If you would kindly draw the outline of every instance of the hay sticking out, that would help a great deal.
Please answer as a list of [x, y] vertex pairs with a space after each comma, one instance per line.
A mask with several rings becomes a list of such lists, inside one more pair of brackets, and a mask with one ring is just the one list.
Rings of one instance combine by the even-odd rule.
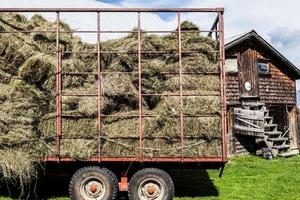
[[10, 149], [4, 148], [6, 149], [0, 149], [0, 171], [1, 177], [0, 175], [0, 180], [5, 181], [11, 182], [15, 184], [20, 184], [23, 190], [23, 185], [27, 183], [31, 180], [35, 173], [34, 172], [34, 167], [32, 162], [33, 158], [26, 152], [23, 151], [23, 149]]

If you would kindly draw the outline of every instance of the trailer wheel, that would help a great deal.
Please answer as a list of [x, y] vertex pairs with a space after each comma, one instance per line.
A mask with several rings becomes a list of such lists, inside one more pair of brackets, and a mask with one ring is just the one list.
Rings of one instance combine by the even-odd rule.
[[116, 175], [108, 169], [94, 166], [86, 167], [80, 169], [75, 173], [71, 179], [69, 186], [69, 192], [72, 200], [112, 200], [116, 199], [117, 194], [118, 190], [118, 181]]
[[162, 170], [155, 168], [146, 168], [135, 173], [130, 180], [128, 188], [128, 194], [129, 200], [172, 200], [174, 196], [174, 184], [169, 174]]

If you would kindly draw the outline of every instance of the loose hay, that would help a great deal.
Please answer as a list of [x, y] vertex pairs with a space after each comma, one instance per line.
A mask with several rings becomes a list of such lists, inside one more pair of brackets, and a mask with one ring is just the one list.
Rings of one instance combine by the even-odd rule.
[[[189, 22], [181, 23], [183, 55], [182, 53], [183, 93], [196, 96], [184, 96], [182, 109], [179, 96], [180, 88], [178, 54], [178, 41], [177, 34], [173, 33], [161, 36], [153, 34], [141, 34], [142, 51], [153, 52], [142, 56], [142, 93], [147, 95], [142, 95], [143, 114], [149, 116], [142, 119], [142, 127], [143, 135], [142, 148], [139, 147], [138, 120], [138, 78], [137, 33], [133, 33], [123, 38], [101, 42], [101, 51], [126, 51], [130, 53], [108, 54], [101, 54], [101, 67], [104, 72], [100, 77], [96, 75], [80, 75], [72, 76], [64, 74], [64, 78], [62, 82], [64, 94], [98, 94], [99, 87], [101, 92], [101, 104], [99, 105], [96, 96], [85, 97], [63, 96], [62, 101], [62, 115], [76, 115], [72, 117], [63, 118], [62, 129], [63, 138], [61, 142], [60, 156], [84, 160], [93, 156], [132, 157], [139, 155], [140, 150], [147, 157], [181, 157], [182, 149], [185, 157], [220, 156], [221, 148], [220, 138], [221, 134], [221, 123], [220, 114], [221, 108], [220, 96], [201, 96], [201, 94], [220, 94], [220, 77], [214, 74], [220, 71], [216, 53], [217, 45], [212, 39], [202, 36], [198, 32], [186, 33], [185, 30], [199, 30], [197, 26]], [[55, 33], [36, 32], [29, 34], [24, 33], [8, 34], [0, 34], [0, 141], [0, 170], [3, 179], [10, 179], [24, 183], [29, 181], [33, 171], [33, 163], [38, 157], [57, 156], [54, 140], [55, 136], [55, 90], [56, 78], [55, 74], [56, 60], [55, 50], [56, 38]], [[60, 47], [62, 51], [62, 72], [96, 72], [96, 45], [84, 43], [77, 37], [69, 33], [61, 33], [60, 38]], [[30, 20], [21, 15], [11, 14], [0, 14], [0, 29], [11, 31], [28, 29], [37, 31], [55, 30], [55, 23], [46, 20], [39, 15], [35, 15]], [[188, 116], [183, 119], [184, 131], [184, 142], [181, 148], [180, 117], [181, 112]], [[102, 116], [101, 132], [98, 131], [98, 124], [97, 119], [100, 107], [102, 115], [112, 115], [116, 117]], [[67, 32], [72, 31], [68, 25], [60, 22], [61, 30]], [[70, 51], [83, 51], [92, 53], [66, 53]], [[150, 96], [155, 93], [163, 93], [163, 96]], [[190, 55], [184, 51], [196, 51]], [[111, 74], [107, 72], [128, 72]]]

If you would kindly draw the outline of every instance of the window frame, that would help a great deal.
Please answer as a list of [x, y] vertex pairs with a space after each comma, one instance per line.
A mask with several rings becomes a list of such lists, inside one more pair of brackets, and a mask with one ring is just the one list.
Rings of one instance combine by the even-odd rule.
[[228, 71], [226, 65], [227, 64], [224, 64], [226, 74], [233, 75], [234, 75], [238, 74], [239, 70], [238, 65], [238, 57], [235, 55], [229, 55], [231, 56], [226, 56], [225, 63], [228, 58], [229, 59], [233, 59], [236, 60], [236, 71]]
[[[257, 70], [259, 75], [269, 75], [271, 74], [270, 69], [270, 61], [267, 59], [258, 59], [256, 65]], [[259, 63], [263, 63], [267, 65], [267, 71], [261, 71], [259, 68]]]

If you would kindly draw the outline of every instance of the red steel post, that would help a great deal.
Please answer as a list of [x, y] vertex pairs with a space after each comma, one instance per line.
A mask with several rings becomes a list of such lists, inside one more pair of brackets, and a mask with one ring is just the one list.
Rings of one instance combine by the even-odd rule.
[[102, 88], [101, 90], [102, 85], [101, 82], [102, 78], [101, 69], [101, 65], [100, 43], [100, 14], [101, 13], [97, 12], [97, 65], [98, 85], [97, 101], [98, 113], [98, 151], [99, 163], [101, 160], [101, 98]]
[[140, 12], [138, 12], [138, 75], [139, 83], [138, 92], [139, 116], [139, 125], [138, 129], [139, 135], [139, 155], [141, 162], [142, 160], [142, 83], [141, 85], [142, 80], [141, 73], [142, 73], [141, 64], [141, 27], [140, 16]]
[[60, 153], [60, 140], [62, 133], [62, 128], [61, 109], [61, 83], [61, 54], [59, 45], [60, 21], [60, 16], [59, 12], [57, 12], [56, 21], [56, 55], [57, 59], [56, 72], [56, 144], [57, 154], [59, 157]]
[[184, 154], [184, 129], [183, 104], [183, 88], [182, 71], [182, 53], [181, 36], [181, 16], [179, 12], [177, 13], [178, 27], [178, 49], [179, 65], [179, 69], [180, 93], [180, 132], [181, 154], [182, 160], [183, 162]]
[[222, 93], [222, 115], [223, 121], [222, 119], [223, 124], [222, 137], [222, 154], [223, 162], [227, 161], [227, 116], [226, 111], [227, 113], [226, 102], [226, 74], [224, 64], [225, 66], [225, 57], [224, 38], [224, 14], [222, 10], [220, 13], [219, 11], [219, 24], [220, 34], [219, 38], [220, 44], [220, 61], [222, 77], [221, 81], [223, 84], [221, 89]]

